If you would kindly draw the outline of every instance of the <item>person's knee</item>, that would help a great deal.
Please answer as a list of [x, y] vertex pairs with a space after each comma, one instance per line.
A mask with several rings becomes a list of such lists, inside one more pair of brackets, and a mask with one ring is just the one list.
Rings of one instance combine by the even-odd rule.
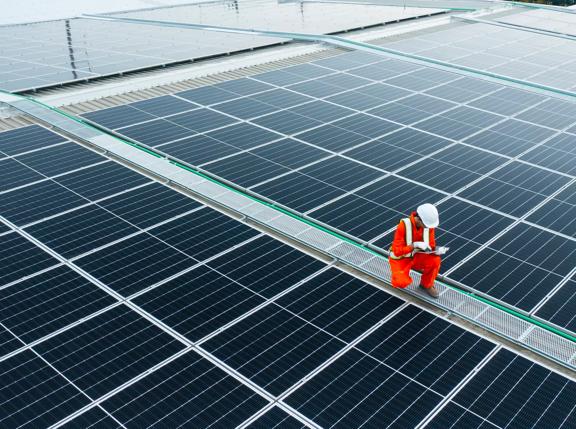
[[397, 274], [393, 273], [391, 281], [391, 283], [394, 288], [398, 288], [403, 289], [410, 285], [412, 283], [412, 279], [408, 276], [403, 273]]

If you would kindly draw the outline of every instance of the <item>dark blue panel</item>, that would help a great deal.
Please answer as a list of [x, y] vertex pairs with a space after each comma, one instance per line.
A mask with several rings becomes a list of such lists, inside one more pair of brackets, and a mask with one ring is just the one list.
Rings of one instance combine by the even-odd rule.
[[508, 161], [508, 159], [503, 157], [462, 145], [458, 144], [445, 149], [437, 154], [433, 155], [432, 158], [463, 169], [481, 174], [486, 174], [504, 163]]
[[357, 91], [362, 94], [377, 98], [384, 102], [388, 102], [400, 99], [409, 96], [413, 92], [390, 85], [383, 83], [376, 83], [358, 89]]
[[477, 132], [482, 130], [482, 127], [452, 119], [439, 115], [423, 121], [415, 125], [416, 128], [444, 137], [455, 140], [461, 140]]
[[324, 83], [336, 86], [341, 88], [345, 90], [353, 89], [373, 83], [371, 80], [366, 79], [348, 74], [341, 73], [337, 73], [321, 78], [321, 81]]
[[336, 156], [300, 170], [300, 172], [339, 188], [349, 191], [384, 176], [386, 173], [338, 156]]
[[206, 86], [199, 88], [188, 90], [174, 94], [175, 95], [190, 101], [203, 105], [208, 105], [233, 99], [240, 97], [235, 93], [218, 88], [215, 86]]
[[202, 345], [209, 352], [275, 396], [279, 395], [298, 382], [344, 347], [345, 343], [324, 332], [293, 314], [274, 304], [270, 304], [222, 332]]
[[177, 192], [167, 187], [157, 183], [152, 183], [151, 185], [139, 188], [106, 200], [99, 203], [99, 205], [119, 216], [131, 223], [141, 228], [146, 228], [197, 208], [202, 205], [191, 198]]
[[423, 78], [420, 73], [420, 71], [416, 71], [410, 73], [392, 78], [386, 80], [386, 83], [397, 86], [401, 88], [407, 89], [413, 91], [424, 91], [432, 87], [438, 86], [441, 82], [437, 82]]
[[421, 155], [416, 153], [393, 146], [386, 142], [386, 137], [379, 140], [374, 141], [346, 152], [345, 155], [354, 159], [388, 171], [393, 171], [417, 160], [421, 158]]
[[456, 104], [447, 101], [421, 94], [416, 94], [397, 101], [396, 104], [427, 113], [430, 115], [438, 114], [456, 106]]
[[545, 304], [537, 311], [536, 315], [557, 325], [572, 331], [576, 331], [576, 315], [574, 311], [576, 307], [576, 281], [570, 280], [565, 284], [547, 300]]
[[545, 170], [518, 162], [512, 162], [494, 173], [490, 177], [513, 185], [525, 189], [545, 195], [549, 195], [555, 192], [564, 185], [570, 181], [570, 178]]
[[533, 222], [544, 227], [551, 229], [576, 238], [576, 222], [573, 221], [576, 219], [576, 206], [554, 199], [546, 203], [539, 209], [532, 214], [526, 219], [530, 222]]
[[30, 343], [81, 319], [116, 302], [111, 296], [66, 266], [61, 266], [30, 278], [4, 289], [0, 290], [0, 304], [3, 309], [1, 316], [2, 324], [7, 327], [24, 341]]
[[94, 399], [104, 395], [171, 356], [184, 348], [183, 344], [126, 306], [120, 305], [34, 346], [35, 350], [69, 380]]
[[[314, 100], [311, 98], [294, 92], [281, 89], [277, 89], [265, 92], [251, 96], [250, 98], [254, 99], [275, 107], [282, 108], [287, 108]], [[299, 81], [303, 79], [296, 77], [293, 75], [288, 75], [298, 80]]]
[[330, 122], [348, 116], [352, 115], [356, 112], [352, 110], [322, 101], [313, 101], [313, 102], [304, 104], [290, 109], [287, 111], [294, 113], [323, 122]]
[[327, 97], [344, 91], [344, 89], [340, 87], [323, 83], [321, 79], [314, 79], [316, 80], [311, 80], [300, 83], [297, 83], [286, 87], [291, 90], [304, 95], [312, 97], [321, 98]]
[[576, 153], [570, 153], [545, 146], [540, 146], [535, 148], [520, 158], [522, 160], [553, 170], [574, 176], [576, 173]]
[[107, 159], [77, 144], [66, 144], [57, 146], [49, 149], [22, 155], [20, 155], [17, 159], [31, 168], [47, 176], [53, 176], [57, 175], [106, 160]]
[[370, 140], [370, 137], [364, 136], [355, 132], [350, 131], [331, 125], [325, 125], [298, 135], [298, 139], [302, 140], [328, 150], [338, 152], [353, 147]]
[[512, 119], [508, 119], [496, 125], [489, 130], [501, 134], [506, 137], [510, 137], [534, 143], [541, 143], [556, 133], [555, 131], [532, 124]]
[[498, 427], [522, 428], [531, 427], [542, 429], [555, 429], [573, 427], [576, 423], [576, 414], [574, 410], [576, 403], [576, 383], [535, 363], [504, 349], [498, 352], [458, 394], [454, 397], [452, 401], [480, 417], [486, 419]]
[[[4, 160], [0, 160], [0, 192], [7, 191], [7, 190], [45, 179], [45, 177], [17, 161], [13, 159], [6, 159]], [[47, 151], [42, 151], [39, 153], [43, 153]]]
[[131, 295], [194, 265], [197, 262], [151, 236], [145, 233], [117, 243], [76, 260], [76, 264], [117, 292], [125, 296]]
[[87, 203], [88, 201], [81, 197], [51, 181], [45, 181], [3, 194], [0, 200], [0, 213], [10, 221], [20, 225], [22, 225], [42, 219]]
[[58, 263], [58, 261], [43, 250], [33, 244], [17, 233], [13, 232], [0, 236], [0, 284], [3, 285], [33, 274], [38, 271], [45, 269]]
[[176, 115], [170, 117], [169, 120], [176, 124], [197, 132], [203, 132], [207, 131], [237, 122], [237, 120], [213, 111], [206, 109], [200, 109]]
[[408, 306], [359, 343], [357, 347], [385, 364], [440, 394], [447, 395], [495, 348], [494, 344], [476, 335], [420, 309], [414, 306]]
[[368, 356], [353, 348], [285, 399], [287, 403], [322, 427], [347, 428], [353, 427], [374, 428], [389, 428], [404, 429], [416, 427], [427, 414], [441, 401], [442, 397]]
[[223, 255], [218, 258], [207, 263], [212, 268], [263, 296], [269, 298], [281, 292], [323, 268], [325, 264], [312, 257], [305, 254], [268, 236], [264, 236]]
[[467, 77], [463, 77], [446, 84], [430, 89], [425, 93], [441, 98], [459, 103], [464, 103], [495, 91], [501, 86], [479, 79]]
[[533, 265], [558, 274], [564, 276], [571, 272], [574, 268], [574, 261], [576, 261], [576, 242], [546, 231], [528, 225], [521, 222], [494, 242], [490, 244], [491, 248], [512, 256]]
[[263, 196], [300, 212], [306, 212], [343, 194], [345, 191], [301, 173], [295, 172], [270, 181], [251, 189]]
[[65, 138], [37, 125], [33, 125], [25, 127], [7, 131], [0, 133], [0, 152], [9, 155], [13, 155], [32, 150], [51, 146], [65, 141]]
[[[131, 427], [169, 426], [174, 427], [185, 425], [192, 428], [214, 425], [224, 428], [236, 427], [265, 406], [269, 402], [228, 374], [194, 352], [189, 352], [157, 370], [103, 402], [102, 406], [121, 422]], [[183, 407], [183, 397], [186, 405]]]
[[227, 144], [231, 145], [240, 149], [247, 149], [277, 140], [283, 136], [248, 123], [241, 123], [206, 133], [206, 136], [213, 138]]
[[455, 192], [481, 177], [481, 175], [472, 171], [448, 164], [444, 162], [431, 159], [425, 159], [420, 162], [401, 171], [398, 174], [415, 181], [449, 193]]
[[290, 171], [289, 169], [280, 165], [249, 153], [243, 153], [238, 155], [234, 156], [205, 165], [203, 168], [208, 171], [223, 178], [233, 182], [238, 185], [245, 187], [249, 187], [282, 174]]
[[544, 146], [563, 152], [567, 154], [576, 154], [576, 136], [569, 134], [562, 133], [549, 140], [544, 143]]
[[158, 117], [166, 116], [197, 108], [198, 105], [178, 98], [171, 95], [167, 95], [158, 97], [150, 99], [131, 103], [130, 106], [137, 109]]
[[[435, 232], [435, 238], [437, 246], [446, 246], [450, 248], [449, 252], [442, 257], [440, 271], [442, 273], [450, 269], [460, 262], [470, 254], [475, 251], [481, 246], [478, 242], [464, 238], [462, 236], [448, 232], [442, 229], [437, 229]], [[392, 235], [389, 235], [386, 244], [390, 245], [393, 239]]]
[[277, 407], [274, 407], [247, 426], [247, 429], [305, 429], [309, 426], [303, 424], [298, 420], [291, 416], [281, 409]]
[[570, 126], [576, 121], [575, 117], [576, 113], [573, 103], [554, 99], [549, 99], [518, 115], [517, 118], [529, 122], [559, 130]]
[[239, 151], [239, 149], [204, 135], [199, 135], [181, 140], [163, 145], [159, 150], [190, 164], [194, 165], [198, 165], [230, 155]]
[[331, 153], [322, 150], [310, 145], [304, 144], [292, 139], [284, 139], [266, 146], [252, 150], [251, 153], [258, 156], [292, 169], [298, 168], [323, 158], [331, 156]]
[[546, 198], [545, 196], [522, 188], [487, 177], [459, 193], [459, 196], [514, 216], [522, 216]]
[[357, 110], [364, 110], [371, 109], [386, 102], [381, 99], [364, 94], [359, 93], [354, 90], [352, 90], [329, 97], [324, 100], [352, 109]]
[[[445, 195], [424, 187], [396, 177], [387, 177], [356, 192], [356, 194], [389, 208], [408, 215], [418, 207], [418, 205], [428, 202], [433, 203], [445, 197]], [[397, 225], [396, 221], [391, 227]]]
[[91, 205], [33, 225], [25, 230], [38, 240], [66, 258], [71, 258], [129, 235], [138, 231], [138, 229], [107, 211], [95, 205]]
[[451, 198], [438, 206], [440, 217], [440, 229], [445, 230], [462, 237], [480, 243], [484, 243], [493, 238], [496, 234], [505, 229], [512, 224], [513, 220], [493, 212], [457, 199]]
[[11, 230], [8, 226], [1, 222], [0, 223], [0, 234], [7, 232]]
[[154, 118], [154, 116], [142, 111], [136, 109], [128, 105], [124, 105], [82, 114], [82, 116], [107, 128], [114, 129], [146, 121]]
[[512, 157], [519, 155], [532, 147], [538, 143], [513, 137], [489, 130], [486, 130], [465, 140], [467, 144], [483, 149], [488, 150]]
[[278, 109], [273, 106], [256, 100], [251, 98], [242, 98], [216, 105], [212, 108], [214, 109], [240, 119], [246, 120], [277, 111]]
[[483, 250], [449, 275], [453, 279], [500, 300], [524, 310], [529, 311], [543, 299], [562, 280], [560, 276], [488, 248]]
[[316, 326], [346, 342], [351, 342], [403, 304], [403, 301], [375, 287], [333, 268], [318, 275], [276, 301], [281, 306]]
[[95, 406], [67, 423], [59, 427], [66, 429], [85, 428], [106, 429], [118, 429], [122, 427], [111, 417], [98, 406]]
[[281, 111], [253, 120], [252, 122], [268, 129], [289, 135], [295, 134], [323, 124], [322, 122], [288, 111]]
[[24, 346], [24, 343], [18, 339], [11, 333], [6, 329], [4, 327], [0, 327], [0, 356], [3, 356], [16, 350]]
[[376, 138], [402, 127], [400, 125], [378, 118], [361, 113], [335, 122], [331, 125], [350, 131], [357, 133], [370, 138]]
[[196, 134], [197, 132], [171, 122], [169, 120], [160, 119], [129, 127], [119, 130], [119, 133], [138, 142], [151, 146], [155, 146]]
[[209, 268], [203, 265], [133, 299], [135, 303], [170, 327], [185, 336], [192, 341], [197, 341], [210, 334], [261, 304], [264, 299], [237, 283]]
[[150, 234], [157, 237], [165, 243], [198, 260], [204, 260], [259, 234], [259, 232], [251, 227], [214, 210], [206, 208], [194, 212], [149, 230]]
[[55, 181], [86, 198], [96, 200], [110, 196], [127, 189], [129, 189], [151, 181], [147, 177], [143, 175], [114, 162], [108, 162], [74, 172], [54, 179]]
[[576, 184], [572, 184], [568, 186], [563, 190], [563, 191], [557, 194], [554, 198], [561, 201], [574, 205], [576, 205]]
[[545, 97], [525, 91], [507, 87], [505, 87], [493, 93], [485, 96], [469, 104], [471, 106], [492, 112], [508, 116], [517, 113], [531, 105], [536, 104], [545, 99]]
[[374, 115], [387, 120], [400, 123], [404, 125], [409, 125], [418, 122], [427, 118], [431, 115], [427, 112], [406, 106], [397, 102], [386, 104], [386, 105], [377, 107], [368, 111], [367, 113]]
[[240, 96], [245, 96], [260, 92], [269, 90], [274, 89], [274, 86], [264, 83], [248, 78], [241, 78], [223, 82], [215, 85], [214, 88], [222, 89], [239, 95]]
[[384, 137], [381, 140], [389, 144], [398, 148], [418, 153], [424, 155], [428, 155], [445, 147], [453, 143], [450, 141], [436, 136], [409, 128], [405, 128]]
[[359, 238], [363, 240], [370, 240], [383, 233], [387, 230], [395, 226], [402, 216], [402, 214], [394, 210], [389, 209], [379, 204], [356, 195], [352, 194], [338, 200], [310, 213], [310, 216], [314, 218]]
[[30, 428], [49, 427], [57, 422], [90, 403], [89, 399], [31, 351], [27, 350], [0, 363], [0, 378], [4, 381], [0, 386], [0, 402], [3, 408], [0, 417], [0, 426], [7, 428]]
[[437, 429], [456, 428], [460, 427], [468, 429], [499, 429], [499, 427], [494, 425], [488, 421], [468, 411], [464, 408], [453, 402], [448, 402], [436, 416], [425, 426], [430, 429]]

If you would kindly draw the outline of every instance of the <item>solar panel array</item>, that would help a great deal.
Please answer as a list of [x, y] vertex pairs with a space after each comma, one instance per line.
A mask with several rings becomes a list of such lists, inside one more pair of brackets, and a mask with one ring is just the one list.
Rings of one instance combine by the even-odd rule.
[[553, 11], [538, 9], [498, 18], [497, 21], [525, 27], [538, 29], [572, 36], [576, 36], [576, 15], [572, 13], [564, 13]]
[[201, 30], [168, 28], [76, 18], [72, 19], [0, 27], [0, 89], [12, 92], [24, 91], [76, 81], [83, 81], [99, 77], [189, 60], [205, 58], [284, 42], [288, 39], [250, 35], [219, 33]]
[[66, 427], [146, 427], [150, 426], [225, 427], [415, 427], [427, 418], [430, 427], [514, 427], [525, 425], [549, 428], [570, 427], [576, 418], [576, 383], [499, 346], [324, 263], [39, 126], [32, 126], [0, 133], [1, 162], [16, 163], [23, 171], [9, 176], [0, 195], [0, 260], [1, 346], [0, 369], [0, 400], [3, 405], [0, 420], [5, 427], [45, 427], [61, 422]]
[[236, 28], [315, 34], [327, 34], [341, 32], [346, 29], [356, 29], [442, 12], [437, 9], [387, 7], [376, 4], [352, 4], [333, 2], [278, 2], [270, 0], [236, 0], [228, 1], [208, 2], [167, 7], [162, 7], [106, 14], [115, 17], [143, 19]]
[[[291, 39], [248, 34], [237, 34], [198, 29], [166, 27], [80, 18], [69, 19], [0, 27], [0, 89], [12, 92], [20, 92], [112, 75], [191, 60], [195, 60], [287, 42]], [[134, 16], [155, 17], [165, 15], [190, 18], [193, 24], [211, 23], [221, 26], [227, 24], [238, 27], [251, 23], [259, 23], [246, 28], [261, 28], [263, 17], [268, 17], [270, 26], [277, 31], [281, 30], [280, 24], [287, 25], [286, 30], [308, 31], [314, 34], [339, 32], [426, 15], [436, 11], [425, 9], [403, 9], [375, 6], [356, 6], [341, 4], [287, 4], [247, 0], [242, 2], [217, 2], [180, 8], [153, 9], [149, 12], [136, 12]]]
[[574, 170], [576, 134], [576, 104], [410, 63], [357, 52], [127, 105], [89, 113], [85, 117], [165, 153], [365, 241], [387, 249], [398, 220], [425, 201], [438, 203], [442, 220], [438, 241], [451, 247], [451, 252], [443, 260], [442, 273], [448, 278], [527, 313], [531, 313], [574, 332], [574, 280], [576, 253], [576, 237], [574, 227]]
[[564, 90], [574, 91], [576, 79], [576, 44], [574, 40], [494, 25], [482, 23], [458, 23], [450, 28], [425, 35], [413, 36], [399, 41], [383, 44], [388, 48], [450, 63], [488, 71], [506, 77], [515, 78]]

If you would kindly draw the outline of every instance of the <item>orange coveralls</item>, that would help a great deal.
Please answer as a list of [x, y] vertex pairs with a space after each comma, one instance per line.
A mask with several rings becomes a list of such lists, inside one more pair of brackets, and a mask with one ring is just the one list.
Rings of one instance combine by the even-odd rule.
[[[432, 287], [439, 271], [441, 259], [438, 255], [419, 253], [415, 253], [413, 257], [406, 257], [399, 259], [395, 259], [389, 258], [392, 274], [392, 286], [398, 288], [404, 288], [411, 284], [412, 280], [409, 275], [411, 269], [422, 272], [421, 282], [421, 286], [425, 288]], [[406, 228], [404, 222], [400, 221], [395, 234], [391, 249], [394, 254], [399, 256], [411, 253], [412, 249], [406, 242]], [[424, 228], [417, 229], [415, 221], [416, 212], [413, 212], [410, 217], [412, 228], [412, 242], [423, 241], [423, 236]], [[434, 227], [429, 230], [429, 243], [432, 249], [435, 249]]]

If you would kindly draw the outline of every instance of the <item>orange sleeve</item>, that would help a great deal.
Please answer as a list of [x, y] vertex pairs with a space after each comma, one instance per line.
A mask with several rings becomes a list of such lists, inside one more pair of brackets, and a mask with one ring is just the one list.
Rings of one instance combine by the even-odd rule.
[[404, 222], [400, 221], [400, 222], [395, 233], [394, 239], [392, 245], [392, 250], [395, 256], [400, 256], [405, 255], [412, 252], [412, 247], [406, 244], [406, 235], [405, 226]]
[[431, 228], [430, 231], [430, 246], [432, 250], [435, 250], [436, 245], [435, 240], [435, 228]]

